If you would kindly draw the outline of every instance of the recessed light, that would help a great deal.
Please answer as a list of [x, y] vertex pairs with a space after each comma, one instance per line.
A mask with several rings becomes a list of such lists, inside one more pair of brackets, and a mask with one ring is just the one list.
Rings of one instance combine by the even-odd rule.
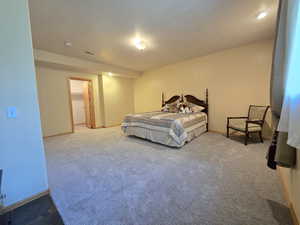
[[64, 44], [66, 47], [72, 47], [72, 43], [68, 41], [65, 41]]
[[259, 20], [260, 20], [266, 17], [268, 13], [265, 11], [261, 12], [257, 15], [256, 19], [257, 18]]
[[144, 41], [139, 38], [135, 38], [133, 41], [133, 42], [135, 46], [138, 50], [144, 50], [146, 48], [146, 44], [145, 41]]

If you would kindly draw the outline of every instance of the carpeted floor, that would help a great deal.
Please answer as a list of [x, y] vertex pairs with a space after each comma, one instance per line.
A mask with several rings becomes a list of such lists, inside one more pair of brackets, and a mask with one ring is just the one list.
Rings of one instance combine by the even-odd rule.
[[75, 134], [45, 139], [45, 143], [50, 187], [53, 199], [66, 225], [235, 225], [292, 225], [291, 217], [283, 199], [281, 187], [276, 172], [266, 168], [265, 155], [269, 144], [251, 143], [247, 146], [243, 145], [242, 141], [230, 140], [219, 134], [207, 133], [196, 139], [179, 150], [170, 148], [136, 138], [123, 136], [119, 127], [94, 130], [81, 129]]

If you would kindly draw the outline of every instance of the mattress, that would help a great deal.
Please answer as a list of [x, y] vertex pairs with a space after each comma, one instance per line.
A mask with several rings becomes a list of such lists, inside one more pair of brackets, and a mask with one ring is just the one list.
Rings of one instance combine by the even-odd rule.
[[135, 114], [131, 114], [126, 116], [122, 124], [121, 123], [121, 128], [125, 134], [140, 137], [155, 142], [167, 145], [173, 147], [182, 147], [186, 143], [199, 136], [206, 131], [207, 117], [206, 113], [201, 112], [197, 113], [182, 114], [180, 113], [158, 112], [147, 112], [149, 113]]

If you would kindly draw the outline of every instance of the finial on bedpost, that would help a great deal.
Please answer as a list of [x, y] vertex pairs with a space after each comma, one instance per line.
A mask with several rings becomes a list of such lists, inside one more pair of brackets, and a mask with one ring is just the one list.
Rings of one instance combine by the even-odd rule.
[[162, 108], [165, 104], [164, 95], [164, 92], [162, 92]]
[[208, 104], [208, 88], [204, 89], [207, 91], [205, 91], [206, 93], [206, 104]]
[[182, 93], [181, 96], [180, 102], [182, 102], [183, 104], [184, 100], [184, 95]]

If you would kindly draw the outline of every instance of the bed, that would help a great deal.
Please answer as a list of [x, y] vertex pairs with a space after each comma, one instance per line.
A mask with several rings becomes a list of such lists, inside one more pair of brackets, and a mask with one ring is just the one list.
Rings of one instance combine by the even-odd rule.
[[179, 148], [204, 133], [208, 131], [208, 91], [206, 88], [206, 100], [201, 100], [192, 95], [177, 95], [173, 96], [167, 101], [164, 100], [164, 94], [162, 94], [162, 107], [180, 102], [182, 103], [191, 104], [202, 107], [200, 111], [188, 113], [183, 113], [158, 111], [135, 114], [130, 114], [125, 117], [121, 126], [121, 128], [126, 135], [139, 137], [154, 142], [166, 145], [171, 147], [175, 147]]

